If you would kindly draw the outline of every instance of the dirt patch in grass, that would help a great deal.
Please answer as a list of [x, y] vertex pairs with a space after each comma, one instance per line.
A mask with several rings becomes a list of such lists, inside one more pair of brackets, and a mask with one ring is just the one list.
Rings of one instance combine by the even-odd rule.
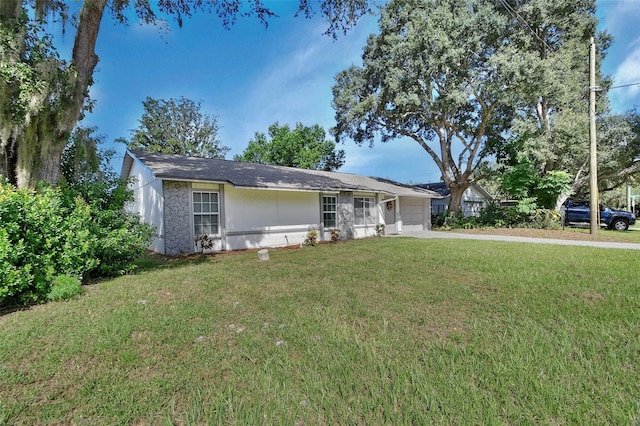
[[591, 301], [598, 301], [606, 299], [604, 298], [606, 297], [602, 294], [593, 292], [584, 291], [584, 292], [575, 293], [577, 297]]

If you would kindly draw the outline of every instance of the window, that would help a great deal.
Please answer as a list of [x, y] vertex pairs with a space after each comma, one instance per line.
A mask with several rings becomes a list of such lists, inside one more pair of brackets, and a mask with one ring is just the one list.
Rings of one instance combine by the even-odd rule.
[[322, 208], [323, 226], [326, 228], [335, 228], [337, 225], [337, 196], [322, 196]]
[[368, 197], [354, 197], [354, 225], [375, 225], [377, 221], [376, 220], [376, 214], [375, 203], [374, 198]]
[[219, 232], [219, 195], [215, 192], [193, 192], [194, 232], [196, 236], [203, 235], [217, 235]]

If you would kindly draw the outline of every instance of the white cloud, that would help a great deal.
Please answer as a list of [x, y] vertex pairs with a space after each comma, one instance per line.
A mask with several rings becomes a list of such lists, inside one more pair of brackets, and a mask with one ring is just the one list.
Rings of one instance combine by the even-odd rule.
[[[635, 42], [635, 49], [630, 52], [617, 68], [614, 77], [616, 86], [636, 83], [640, 83], [640, 43]], [[636, 85], [637, 86], [631, 86], [622, 91], [623, 97], [633, 97], [640, 93], [640, 87]]]
[[620, 34], [629, 31], [629, 24], [640, 18], [640, 8], [637, 0], [598, 0], [597, 3], [599, 13], [603, 18], [603, 24], [611, 34]]
[[603, 71], [613, 77], [613, 86], [632, 85], [627, 87], [619, 87], [609, 91], [609, 96], [611, 103], [612, 111], [621, 113], [640, 104], [640, 87], [631, 84], [640, 82], [640, 34], [637, 23], [640, 19], [640, 2], [636, 0], [598, 0], [597, 4], [600, 21], [599, 29], [606, 31], [613, 36], [614, 41], [608, 52], [603, 65]]
[[296, 30], [279, 42], [280, 54], [274, 55], [272, 60], [263, 66], [262, 77], [252, 82], [243, 95], [244, 101], [240, 102], [235, 112], [224, 118], [225, 126], [233, 130], [238, 146], [234, 146], [232, 154], [241, 152], [257, 130], [265, 133], [269, 125], [277, 121], [281, 124], [295, 125], [296, 121], [308, 125], [318, 124], [327, 130], [334, 125], [334, 112], [331, 106], [332, 96], [331, 88], [334, 82], [334, 75], [359, 59], [366, 37], [372, 29], [372, 25], [362, 25], [352, 32], [336, 41], [321, 35], [326, 25], [323, 21], [313, 25], [296, 25]]
[[[308, 125], [318, 124], [327, 130], [335, 125], [334, 111], [331, 106], [334, 75], [353, 64], [360, 64], [363, 47], [369, 34], [377, 29], [377, 22], [372, 18], [336, 41], [320, 36], [325, 24], [321, 23], [299, 31], [295, 31], [279, 45], [279, 50], [286, 53], [275, 56], [273, 61], [263, 67], [263, 77], [251, 84], [244, 95], [245, 100], [234, 113], [221, 118], [225, 126], [234, 134], [224, 140], [235, 141], [229, 157], [241, 152], [256, 131], [266, 132], [269, 125], [276, 121], [282, 124], [295, 125], [296, 121]], [[345, 163], [340, 172], [384, 177], [404, 182], [421, 182], [436, 181], [441, 177], [431, 158], [414, 140], [400, 139], [385, 143], [377, 142], [373, 148], [356, 145], [353, 141], [347, 140], [337, 148], [345, 150]]]

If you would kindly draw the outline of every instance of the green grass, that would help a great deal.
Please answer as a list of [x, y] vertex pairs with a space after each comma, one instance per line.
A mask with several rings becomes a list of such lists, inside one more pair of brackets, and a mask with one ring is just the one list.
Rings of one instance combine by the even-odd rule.
[[174, 425], [235, 424], [638, 424], [640, 397], [640, 256], [635, 251], [481, 241], [392, 239], [379, 238], [291, 250], [271, 250], [269, 262], [258, 262], [256, 252], [168, 261], [142, 273], [87, 286], [83, 297], [63, 302], [55, 302], [0, 316], [0, 424]]

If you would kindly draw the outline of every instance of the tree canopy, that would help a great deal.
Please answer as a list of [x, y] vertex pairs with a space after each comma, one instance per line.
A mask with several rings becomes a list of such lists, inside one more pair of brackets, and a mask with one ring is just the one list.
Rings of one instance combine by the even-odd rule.
[[[557, 200], [581, 189], [588, 180], [587, 170], [588, 142], [588, 40], [597, 34], [599, 50], [598, 69], [612, 39], [607, 34], [596, 32], [595, 0], [561, 0], [550, 2], [543, 0], [391, 0], [384, 9], [380, 22], [380, 34], [370, 36], [363, 54], [363, 65], [353, 67], [337, 75], [333, 93], [337, 124], [335, 131], [338, 138], [349, 137], [360, 143], [386, 142], [398, 137], [409, 137], [419, 143], [435, 162], [452, 194], [450, 208], [457, 211], [462, 193], [472, 181], [482, 178], [486, 172], [484, 160], [495, 155], [501, 172], [529, 170], [537, 174], [536, 182], [565, 182], [564, 172], [571, 176], [571, 185], [558, 184], [552, 192], [565, 187]], [[602, 139], [601, 149], [611, 149], [622, 144], [623, 128], [611, 128]], [[607, 110], [606, 91], [611, 82], [598, 71], [600, 92], [599, 111], [602, 116]], [[632, 172], [631, 164], [618, 161], [616, 166]], [[549, 199], [545, 196], [542, 204], [549, 205]], [[606, 120], [601, 120], [600, 127], [606, 127]]]
[[[182, 26], [183, 20], [199, 12], [210, 12], [218, 17], [227, 28], [239, 17], [252, 16], [264, 23], [275, 15], [262, 0], [188, 1], [166, 0], [156, 2], [151, 0], [85, 0], [77, 17], [71, 16], [66, 2], [59, 0], [1, 0], [0, 5], [0, 127], [0, 173], [19, 187], [33, 187], [40, 180], [56, 183], [61, 175], [61, 159], [63, 150], [72, 131], [83, 114], [92, 110], [88, 94], [98, 60], [95, 48], [101, 24], [107, 13], [117, 22], [126, 24], [130, 16], [136, 16], [141, 22], [161, 26], [168, 16]], [[349, 29], [362, 16], [370, 12], [370, 0], [322, 0], [315, 4], [306, 0], [299, 0], [298, 15], [309, 17], [318, 10], [327, 22], [327, 34], [334, 36]], [[75, 31], [71, 58], [61, 60], [45, 30], [47, 21], [75, 22], [73, 26], [65, 25], [65, 31]]]
[[268, 136], [261, 132], [255, 132], [255, 139], [250, 140], [242, 154], [234, 156], [234, 160], [247, 162], [285, 166], [317, 170], [334, 171], [340, 168], [344, 163], [344, 150], [337, 150], [335, 142], [326, 139], [325, 130], [317, 124], [309, 127], [298, 122], [293, 130], [288, 125], [280, 126], [277, 122], [268, 127]]
[[333, 91], [337, 125], [334, 130], [338, 140], [349, 136], [358, 144], [373, 143], [379, 135], [383, 143], [399, 137], [408, 137], [420, 144], [435, 162], [452, 194], [450, 209], [459, 210], [462, 194], [473, 181], [474, 176], [485, 155], [484, 147], [488, 139], [500, 137], [510, 121], [510, 97], [511, 75], [503, 70], [510, 59], [506, 48], [505, 35], [507, 20], [490, 2], [478, 0], [391, 0], [384, 9], [380, 21], [380, 33], [370, 36], [364, 49], [362, 66], [353, 66], [337, 75]]
[[[541, 180], [560, 172], [567, 173], [571, 178], [571, 183], [557, 198], [554, 204], [558, 207], [570, 193], [582, 193], [589, 181], [589, 109], [589, 73], [588, 50], [591, 37], [596, 37], [598, 52], [596, 64], [598, 93], [597, 97], [599, 161], [599, 180], [604, 184], [620, 171], [631, 165], [621, 160], [619, 148], [630, 136], [628, 128], [621, 119], [614, 119], [608, 116], [607, 90], [612, 81], [601, 73], [600, 66], [612, 41], [608, 34], [597, 31], [596, 0], [561, 0], [550, 2], [542, 0], [500, 1], [500, 9], [510, 21], [510, 40], [513, 53], [512, 72], [518, 83], [518, 110], [507, 138], [492, 147], [498, 158], [499, 171], [509, 173], [512, 169], [527, 168]], [[612, 157], [618, 158], [615, 165], [611, 162]]]
[[218, 140], [218, 127], [217, 117], [212, 115], [203, 115], [201, 111], [201, 103], [183, 97], [166, 100], [147, 97], [143, 102], [144, 112], [140, 119], [138, 128], [131, 131], [131, 140], [126, 141], [128, 148], [161, 153], [208, 158], [223, 158], [229, 149]]

